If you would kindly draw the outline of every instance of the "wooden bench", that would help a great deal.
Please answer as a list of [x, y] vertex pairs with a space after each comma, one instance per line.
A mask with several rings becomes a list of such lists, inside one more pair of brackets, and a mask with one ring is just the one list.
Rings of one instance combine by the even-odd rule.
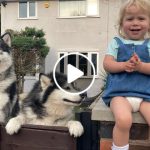
[[[150, 150], [150, 139], [149, 128], [144, 119], [139, 112], [135, 112], [137, 113], [133, 113], [133, 124], [130, 133], [130, 143], [131, 147], [130, 150]], [[99, 122], [99, 131], [98, 129], [100, 141], [103, 139], [111, 139], [112, 137], [112, 132], [114, 124], [114, 117], [109, 107], [106, 106], [102, 100], [97, 100], [97, 101], [93, 107], [92, 110], [92, 114], [91, 119]], [[101, 150], [103, 150], [102, 148]]]

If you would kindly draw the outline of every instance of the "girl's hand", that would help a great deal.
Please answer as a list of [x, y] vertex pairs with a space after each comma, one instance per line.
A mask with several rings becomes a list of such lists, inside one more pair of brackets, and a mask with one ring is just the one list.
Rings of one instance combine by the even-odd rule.
[[132, 67], [133, 71], [138, 71], [141, 65], [141, 61], [137, 54], [135, 52], [131, 58], [130, 58], [129, 62], [133, 64], [134, 67], [133, 68]]
[[135, 69], [135, 64], [133, 63], [129, 60], [125, 62], [124, 63], [124, 70], [127, 72], [133, 72]]
[[137, 54], [135, 52], [131, 58], [130, 57], [130, 62], [135, 64], [136, 65], [140, 63], [141, 61]]

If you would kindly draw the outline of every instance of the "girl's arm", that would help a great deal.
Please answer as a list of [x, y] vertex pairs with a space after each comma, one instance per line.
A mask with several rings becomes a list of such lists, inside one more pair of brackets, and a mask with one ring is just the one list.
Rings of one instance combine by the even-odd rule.
[[137, 65], [137, 69], [136, 70], [141, 73], [145, 74], [150, 75], [150, 63], [141, 62]]
[[144, 74], [150, 75], [150, 63], [148, 63], [142, 62], [136, 53], [134, 53], [134, 54], [130, 60], [131, 62], [135, 64], [134, 72], [135, 71], [137, 71]]
[[130, 72], [134, 71], [135, 66], [134, 63], [131, 63], [130, 60], [125, 62], [117, 62], [114, 58], [114, 57], [110, 55], [106, 55], [104, 59], [103, 64], [105, 70], [110, 73], [115, 73], [124, 72], [122, 71]]

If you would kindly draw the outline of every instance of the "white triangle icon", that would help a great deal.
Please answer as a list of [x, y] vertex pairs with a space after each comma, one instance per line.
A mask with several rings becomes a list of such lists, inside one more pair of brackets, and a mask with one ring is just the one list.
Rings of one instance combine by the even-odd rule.
[[84, 72], [83, 72], [72, 65], [70, 64], [68, 64], [67, 67], [67, 82], [70, 83], [74, 81], [84, 75]]

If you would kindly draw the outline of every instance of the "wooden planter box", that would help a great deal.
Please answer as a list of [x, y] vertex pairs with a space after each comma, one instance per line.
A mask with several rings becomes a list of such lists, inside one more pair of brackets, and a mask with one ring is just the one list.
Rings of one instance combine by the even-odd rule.
[[64, 127], [52, 127], [42, 126], [26, 125], [22, 127], [18, 134], [10, 135], [7, 134], [5, 130], [4, 125], [1, 124], [0, 129], [1, 129], [0, 140], [0, 150], [76, 150], [76, 139], [69, 135], [68, 128]]
[[77, 138], [75, 138], [69, 134], [68, 128], [64, 127], [48, 126], [26, 125], [22, 126], [21, 130], [16, 134], [12, 135], [8, 135], [6, 132], [4, 124], [0, 124], [0, 150], [98, 150], [99, 148], [99, 136], [97, 130], [98, 132], [98, 125], [97, 121], [91, 121], [91, 111], [85, 111], [76, 114], [76, 118], [81, 122], [84, 128], [84, 133], [81, 137]]

